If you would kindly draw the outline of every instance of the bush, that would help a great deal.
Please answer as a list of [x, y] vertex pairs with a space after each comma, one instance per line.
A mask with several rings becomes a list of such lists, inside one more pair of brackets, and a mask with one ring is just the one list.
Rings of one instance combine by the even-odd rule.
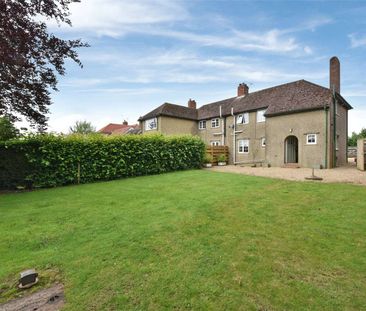
[[226, 155], [224, 154], [220, 154], [218, 157], [218, 162], [226, 162], [227, 160]]
[[19, 140], [14, 140], [0, 143], [0, 172], [0, 188], [11, 188], [30, 184], [36, 187], [49, 187], [77, 183], [80, 175], [80, 183], [86, 183], [101, 180], [109, 180], [123, 177], [156, 174], [178, 170], [197, 168], [201, 167], [205, 147], [203, 142], [198, 138], [190, 136], [165, 137], [161, 135], [123, 136], [113, 136], [107, 137], [99, 135], [73, 135], [67, 136], [38, 135]]
[[203, 163], [208, 164], [213, 162], [213, 158], [212, 155], [208, 154], [207, 154], [204, 156]]
[[19, 131], [8, 118], [4, 117], [0, 117], [0, 141], [4, 141], [12, 139], [18, 136], [19, 135]]

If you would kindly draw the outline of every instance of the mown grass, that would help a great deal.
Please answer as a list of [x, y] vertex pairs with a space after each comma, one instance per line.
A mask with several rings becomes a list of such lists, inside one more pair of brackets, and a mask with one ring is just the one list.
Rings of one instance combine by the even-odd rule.
[[66, 310], [292, 310], [362, 310], [366, 302], [366, 188], [352, 185], [291, 182], [239, 175], [199, 171], [187, 171], [154, 176], [141, 177], [108, 182], [43, 190], [27, 193], [0, 195], [0, 296], [1, 302], [20, 294], [12, 288], [19, 272], [34, 266], [46, 280], [41, 284], [47, 286], [55, 279], [64, 282], [66, 293]]

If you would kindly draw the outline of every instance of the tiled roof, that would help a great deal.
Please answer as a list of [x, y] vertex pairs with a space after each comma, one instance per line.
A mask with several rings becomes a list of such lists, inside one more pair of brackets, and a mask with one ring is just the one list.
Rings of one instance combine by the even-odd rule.
[[136, 124], [132, 125], [120, 124], [109, 123], [111, 124], [109, 124], [98, 131], [99, 132], [105, 134], [111, 135], [112, 134], [122, 135], [127, 133], [132, 130], [139, 129], [139, 126]]
[[168, 103], [164, 103], [164, 104], [158, 107], [147, 114], [141, 117], [140, 117], [139, 121], [145, 120], [157, 117], [162, 115], [167, 116], [180, 118], [185, 119], [193, 120], [197, 120], [197, 110], [195, 109], [190, 108], [178, 105]]
[[[139, 120], [144, 120], [162, 115], [166, 115], [179, 118], [183, 118], [195, 120], [211, 119], [220, 115], [220, 105], [222, 116], [226, 116], [231, 114], [231, 109], [236, 114], [241, 112], [252, 111], [260, 109], [266, 109], [266, 116], [269, 117], [281, 114], [286, 114], [304, 111], [323, 109], [324, 106], [329, 107], [332, 101], [332, 93], [330, 89], [321, 86], [304, 80], [297, 81], [265, 89], [250, 93], [244, 96], [234, 97], [226, 99], [205, 105], [195, 110], [182, 106], [170, 104], [164, 104], [144, 116]], [[340, 94], [336, 93], [337, 97], [344, 106], [348, 109], [353, 109]]]

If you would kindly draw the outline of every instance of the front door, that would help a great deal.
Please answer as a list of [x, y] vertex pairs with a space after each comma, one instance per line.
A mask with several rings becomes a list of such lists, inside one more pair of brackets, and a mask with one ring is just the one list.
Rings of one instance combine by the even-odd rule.
[[298, 163], [298, 140], [296, 136], [288, 136], [285, 141], [285, 163]]

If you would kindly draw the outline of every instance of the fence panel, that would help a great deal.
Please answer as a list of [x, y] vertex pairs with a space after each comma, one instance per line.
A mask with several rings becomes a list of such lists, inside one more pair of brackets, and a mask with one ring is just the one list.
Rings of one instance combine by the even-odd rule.
[[217, 164], [218, 161], [217, 160], [220, 155], [223, 154], [225, 155], [227, 160], [225, 161], [229, 162], [229, 150], [228, 146], [207, 146], [206, 149], [206, 154], [212, 156], [213, 160], [212, 164]]

